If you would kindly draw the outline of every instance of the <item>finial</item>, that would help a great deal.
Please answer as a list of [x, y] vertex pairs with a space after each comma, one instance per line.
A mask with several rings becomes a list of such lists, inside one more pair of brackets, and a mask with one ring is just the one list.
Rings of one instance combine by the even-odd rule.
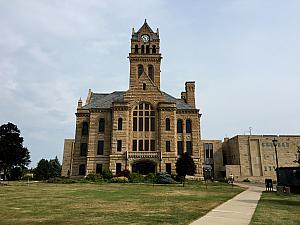
[[147, 23], [146, 17], [144, 23]]
[[159, 37], [159, 28], [157, 28], [156, 32]]
[[80, 96], [80, 99], [78, 101], [78, 108], [82, 108], [82, 100]]
[[134, 35], [135, 31], [133, 27], [132, 30], [132, 35]]

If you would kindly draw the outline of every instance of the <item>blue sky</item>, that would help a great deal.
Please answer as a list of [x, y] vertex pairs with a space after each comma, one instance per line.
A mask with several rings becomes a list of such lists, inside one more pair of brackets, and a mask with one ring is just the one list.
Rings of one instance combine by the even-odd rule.
[[294, 0], [281, 1], [277, 0], [214, 0], [210, 1], [198, 0], [181, 1], [161, 0], [141, 1], [137, 0], [95, 1], [30, 0], [22, 1], [2, 1], [0, 4], [0, 94], [2, 102], [0, 110], [0, 124], [11, 122], [17, 124], [31, 153], [32, 166], [36, 166], [37, 161], [42, 158], [53, 158], [57, 155], [62, 160], [64, 138], [73, 138], [75, 130], [75, 110], [79, 97], [85, 99], [89, 88], [94, 92], [112, 92], [116, 90], [127, 90], [129, 77], [129, 63], [127, 58], [129, 50], [131, 28], [139, 29], [145, 18], [153, 29], [160, 28], [161, 52], [163, 57], [161, 69], [161, 89], [179, 98], [186, 80], [196, 80], [197, 105], [202, 114], [202, 139], [221, 139], [239, 134], [247, 134], [250, 126], [254, 134], [299, 134], [300, 114], [299, 96], [300, 72], [299, 64], [300, 52], [300, 1]]

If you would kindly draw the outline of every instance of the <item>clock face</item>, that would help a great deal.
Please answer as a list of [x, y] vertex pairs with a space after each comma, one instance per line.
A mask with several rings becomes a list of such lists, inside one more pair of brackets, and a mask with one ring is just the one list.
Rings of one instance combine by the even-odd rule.
[[142, 41], [144, 42], [148, 42], [149, 40], [149, 36], [145, 34], [141, 36]]

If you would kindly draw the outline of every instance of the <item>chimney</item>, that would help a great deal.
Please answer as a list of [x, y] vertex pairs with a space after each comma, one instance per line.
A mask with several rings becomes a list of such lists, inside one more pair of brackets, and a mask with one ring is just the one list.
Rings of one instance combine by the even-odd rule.
[[187, 81], [185, 84], [185, 91], [186, 103], [193, 107], [194, 108], [196, 108], [195, 99], [195, 81]]

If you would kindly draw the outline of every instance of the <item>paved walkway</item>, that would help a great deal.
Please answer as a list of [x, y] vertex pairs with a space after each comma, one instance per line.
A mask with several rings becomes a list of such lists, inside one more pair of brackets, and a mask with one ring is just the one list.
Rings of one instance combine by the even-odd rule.
[[240, 183], [236, 185], [248, 188], [248, 189], [231, 199], [217, 207], [204, 216], [189, 225], [248, 225], [250, 222], [256, 208], [258, 202], [261, 196], [262, 191], [264, 191], [264, 187], [261, 185], [257, 185]]

